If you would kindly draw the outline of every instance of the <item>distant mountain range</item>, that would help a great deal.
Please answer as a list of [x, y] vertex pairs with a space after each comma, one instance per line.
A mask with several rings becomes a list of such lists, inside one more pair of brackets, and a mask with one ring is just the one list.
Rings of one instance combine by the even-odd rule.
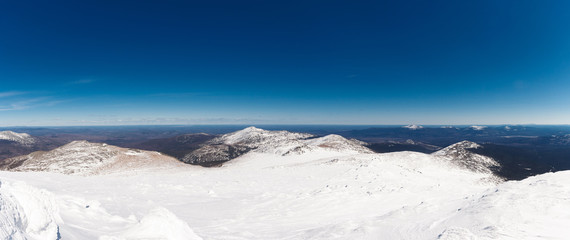
[[[150, 140], [156, 142], [158, 147], [173, 151], [177, 147], [184, 148], [177, 153], [189, 151], [178, 160], [158, 152], [124, 148], [113, 146], [103, 143], [93, 143], [85, 141], [75, 141], [49, 151], [40, 151], [4, 160], [0, 165], [1, 169], [13, 171], [48, 171], [69, 174], [77, 174], [84, 175], [108, 173], [140, 168], [145, 169], [167, 167], [178, 167], [183, 163], [205, 166], [218, 166], [250, 152], [261, 154], [274, 154], [283, 156], [330, 152], [337, 154], [370, 154], [375, 152], [369, 148], [367, 143], [354, 139], [347, 139], [339, 135], [332, 134], [320, 137], [311, 134], [282, 131], [270, 131], [253, 127], [249, 127], [242, 130], [214, 137], [208, 134], [197, 134], [185, 135], [161, 140]], [[484, 147], [473, 142], [462, 141], [432, 153], [434, 157], [447, 161], [454, 165], [471, 171], [492, 174], [509, 180], [512, 176], [503, 174], [503, 166], [493, 158], [473, 152]], [[527, 168], [515, 170], [511, 169], [509, 171], [525, 176], [530, 172]], [[406, 141], [408, 145], [418, 145], [412, 141]], [[141, 145], [147, 146], [148, 142]]]
[[[410, 139], [404, 141], [390, 140], [388, 148], [404, 150], [380, 153], [372, 151], [377, 145], [335, 134], [317, 134], [250, 127], [225, 134], [198, 133], [125, 141], [133, 136], [124, 136], [115, 143], [163, 149], [179, 155], [178, 159], [164, 153], [83, 140], [70, 141], [48, 150], [38, 151], [6, 159], [0, 165], [0, 239], [234, 239], [356, 239], [456, 239], [503, 238], [524, 239], [537, 237], [564, 239], [569, 233], [564, 227], [570, 220], [566, 213], [570, 206], [569, 171], [546, 173], [555, 170], [536, 163], [517, 147], [464, 140], [443, 147]], [[3, 140], [8, 146], [31, 150], [60, 143], [62, 138], [29, 135], [34, 141]], [[420, 132], [430, 128], [410, 129], [398, 127], [399, 131]], [[425, 149], [427, 153], [405, 150], [409, 148]], [[464, 130], [485, 132], [490, 128]], [[28, 136], [11, 132], [8, 136]], [[506, 180], [525, 178], [522, 182]]]
[[[122, 148], [155, 151], [175, 158], [185, 163], [208, 167], [217, 166], [237, 158], [249, 152], [264, 153], [273, 153], [283, 155], [299, 154], [318, 151], [348, 151], [360, 153], [376, 152], [381, 153], [408, 151], [431, 153], [435, 155], [449, 155], [452, 148], [463, 149], [452, 158], [461, 159], [467, 167], [489, 169], [504, 179], [520, 179], [546, 172], [566, 169], [570, 169], [570, 161], [566, 161], [566, 156], [570, 156], [570, 134], [563, 128], [529, 127], [523, 126], [507, 126], [425, 127], [417, 125], [409, 125], [404, 127], [390, 128], [375, 128], [359, 130], [342, 131], [337, 134], [316, 134], [285, 131], [272, 131], [251, 127], [225, 134], [194, 133], [169, 136], [178, 132], [170, 130], [166, 133], [153, 129], [153, 133], [143, 137], [139, 131], [129, 130], [137, 135], [132, 136], [127, 132], [110, 134], [106, 137], [100, 133], [88, 136], [89, 131], [84, 135], [74, 132], [59, 133], [55, 130], [48, 135], [45, 129], [42, 136], [33, 136], [27, 133], [19, 133], [11, 131], [0, 132], [0, 160], [0, 165], [7, 169], [27, 161], [26, 159], [46, 155], [35, 151], [53, 151], [60, 147], [64, 147], [72, 141], [76, 141], [83, 136], [93, 144], [103, 141], [113, 143]], [[482, 162], [473, 156], [481, 156], [491, 159], [498, 164], [488, 164], [482, 168], [473, 166], [473, 162]], [[493, 142], [481, 141], [477, 143], [464, 139], [493, 139]], [[440, 144], [459, 139], [462, 139], [444, 146]], [[354, 136], [349, 140], [343, 136]], [[359, 137], [367, 142], [355, 140]], [[536, 136], [530, 134], [541, 134]]]

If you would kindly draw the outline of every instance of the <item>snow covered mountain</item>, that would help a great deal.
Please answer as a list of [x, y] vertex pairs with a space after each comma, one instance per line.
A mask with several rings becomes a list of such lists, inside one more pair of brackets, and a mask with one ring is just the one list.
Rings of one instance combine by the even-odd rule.
[[173, 158], [154, 152], [122, 148], [101, 143], [93, 143], [85, 141], [75, 141], [61, 147], [45, 152], [34, 152], [28, 155], [7, 159], [3, 164], [2, 168], [14, 171], [42, 171], [81, 175], [102, 174], [116, 172], [154, 168], [176, 167], [182, 165], [179, 161]]
[[353, 139], [349, 140], [339, 135], [329, 135], [317, 138], [313, 135], [304, 133], [296, 133], [285, 131], [270, 131], [261, 129], [254, 127], [249, 127], [242, 130], [227, 134], [221, 136], [211, 140], [202, 147], [185, 156], [182, 160], [187, 163], [205, 165], [219, 164], [236, 158], [250, 151], [261, 153], [272, 153], [280, 155], [299, 154], [307, 152], [322, 151], [341, 151], [355, 153], [372, 153], [372, 151], [365, 147], [366, 143]]
[[570, 172], [549, 173], [520, 181], [498, 182], [488, 181], [494, 175], [458, 167], [451, 162], [434, 155], [411, 152], [397, 152], [382, 154], [347, 154], [329, 152], [282, 155], [252, 151], [239, 157], [241, 161], [233, 161], [219, 168], [173, 168], [165, 172], [151, 172], [139, 175], [96, 175], [88, 176], [66, 175], [43, 172], [0, 172], [0, 239], [75, 239], [448, 239], [565, 239], [570, 232], [565, 226], [570, 222], [570, 197]]
[[459, 166], [476, 172], [489, 173], [489, 174], [493, 173], [493, 169], [500, 168], [500, 164], [493, 159], [489, 157], [474, 153], [468, 150], [471, 149], [475, 149], [483, 147], [476, 143], [468, 141], [461, 141], [463, 142], [456, 143], [449, 146], [436, 152], [431, 155], [446, 159]]
[[409, 125], [403, 126], [403, 128], [408, 128], [406, 129], [414, 130], [423, 129], [424, 127], [420, 125], [411, 124]]
[[474, 126], [470, 126], [469, 129], [475, 130], [477, 131], [481, 131], [489, 127], [485, 126], [473, 125]]
[[18, 133], [11, 131], [4, 131], [0, 132], [0, 140], [4, 140], [18, 143], [22, 145], [29, 146], [33, 145], [35, 143], [35, 139], [33, 137], [26, 133]]
[[298, 140], [306, 139], [314, 136], [313, 135], [304, 133], [296, 133], [285, 131], [271, 131], [265, 130], [258, 128], [252, 126], [239, 131], [223, 135], [210, 141], [214, 144], [241, 145], [251, 148], [256, 148], [263, 147], [267, 148], [278, 145], [289, 144]]
[[[318, 137], [306, 134], [249, 128], [215, 138], [198, 150], [233, 160], [217, 168], [192, 167], [157, 153], [81, 141], [74, 142], [48, 152], [36, 152], [11, 161], [10, 171], [0, 171], [0, 239], [253, 239], [441, 239], [566, 239], [570, 232], [566, 227], [570, 222], [570, 171], [543, 174], [520, 181], [504, 181], [493, 175], [493, 168], [500, 167], [494, 160], [469, 151], [483, 146], [467, 141], [459, 142], [432, 154], [413, 152], [372, 153], [357, 140], [349, 140], [337, 135]], [[101, 174], [140, 171], [144, 174]]]

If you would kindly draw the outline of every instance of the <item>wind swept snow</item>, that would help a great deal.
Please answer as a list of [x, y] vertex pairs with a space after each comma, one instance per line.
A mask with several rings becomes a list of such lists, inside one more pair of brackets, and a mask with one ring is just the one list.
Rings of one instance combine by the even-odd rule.
[[171, 212], [164, 208], [160, 207], [152, 210], [146, 215], [136, 224], [125, 231], [118, 236], [104, 236], [99, 239], [104, 240], [141, 239], [175, 239], [198, 240], [202, 240], [202, 238], [196, 235], [189, 227], [187, 223], [179, 219]]
[[56, 224], [61, 221], [58, 208], [53, 199], [52, 194], [44, 190], [40, 190], [32, 187], [22, 182], [8, 182], [4, 180], [0, 182], [0, 239], [11, 239], [16, 240], [23, 239], [59, 239], [59, 226]]
[[489, 157], [471, 152], [469, 149], [475, 149], [483, 147], [476, 143], [468, 141], [463, 141], [452, 145], [431, 154], [433, 155], [450, 161], [456, 165], [473, 171], [486, 173], [491, 174], [492, 172], [492, 168], [499, 168], [500, 164], [493, 159]]
[[223, 135], [211, 140], [200, 148], [185, 156], [182, 161], [193, 164], [202, 164], [210, 162], [217, 163], [221, 163], [229, 161], [249, 152], [267, 153], [283, 155], [302, 154], [309, 152], [319, 152], [326, 151], [360, 153], [372, 153], [371, 150], [365, 147], [366, 143], [353, 139], [347, 139], [341, 136], [333, 134], [321, 137], [316, 137], [310, 134], [302, 133], [296, 133], [285, 131], [270, 131], [252, 127], [235, 132]]
[[[15, 240], [40, 236], [48, 239], [59, 230], [62, 239], [308, 239], [566, 239], [570, 234], [570, 182], [570, 171], [545, 174], [519, 181], [501, 181], [484, 169], [495, 166], [466, 150], [481, 146], [471, 142], [459, 142], [435, 154], [400, 152], [378, 154], [359, 151], [360, 143], [334, 135], [317, 138], [299, 138], [280, 132], [285, 140], [268, 148], [261, 147], [244, 154], [220, 167], [204, 168], [195, 166], [166, 168], [159, 171], [148, 171], [143, 174], [94, 174], [87, 176], [45, 172], [0, 172], [0, 223], [7, 227], [2, 236], [12, 235]], [[232, 139], [238, 142], [255, 136], [271, 134], [258, 129], [247, 129], [248, 133]], [[29, 196], [19, 193], [24, 187], [3, 184], [27, 182]], [[305, 146], [307, 150], [283, 155], [282, 150]], [[124, 155], [131, 157], [146, 156], [134, 150], [125, 150]], [[268, 144], [276, 143], [264, 137], [254, 137]], [[476, 164], [477, 168], [465, 167], [457, 164]], [[146, 167], [142, 165], [132, 165], [131, 170]], [[93, 145], [82, 143], [88, 149]]]

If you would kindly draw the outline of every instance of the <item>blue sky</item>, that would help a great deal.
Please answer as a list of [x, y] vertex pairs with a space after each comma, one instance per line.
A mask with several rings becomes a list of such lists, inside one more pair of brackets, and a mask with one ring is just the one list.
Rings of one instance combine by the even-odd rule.
[[258, 1], [31, 1], [1, 1], [0, 11], [0, 126], [166, 124], [524, 124], [570, 124], [570, 17], [569, 1]]

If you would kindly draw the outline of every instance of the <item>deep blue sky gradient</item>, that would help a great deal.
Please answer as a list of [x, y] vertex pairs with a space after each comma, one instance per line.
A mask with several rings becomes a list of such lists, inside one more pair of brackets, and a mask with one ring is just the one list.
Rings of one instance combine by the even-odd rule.
[[406, 124], [410, 123], [427, 124], [570, 124], [570, 1], [195, 1], [22, 1], [0, 1], [0, 126], [25, 125], [217, 124]]

